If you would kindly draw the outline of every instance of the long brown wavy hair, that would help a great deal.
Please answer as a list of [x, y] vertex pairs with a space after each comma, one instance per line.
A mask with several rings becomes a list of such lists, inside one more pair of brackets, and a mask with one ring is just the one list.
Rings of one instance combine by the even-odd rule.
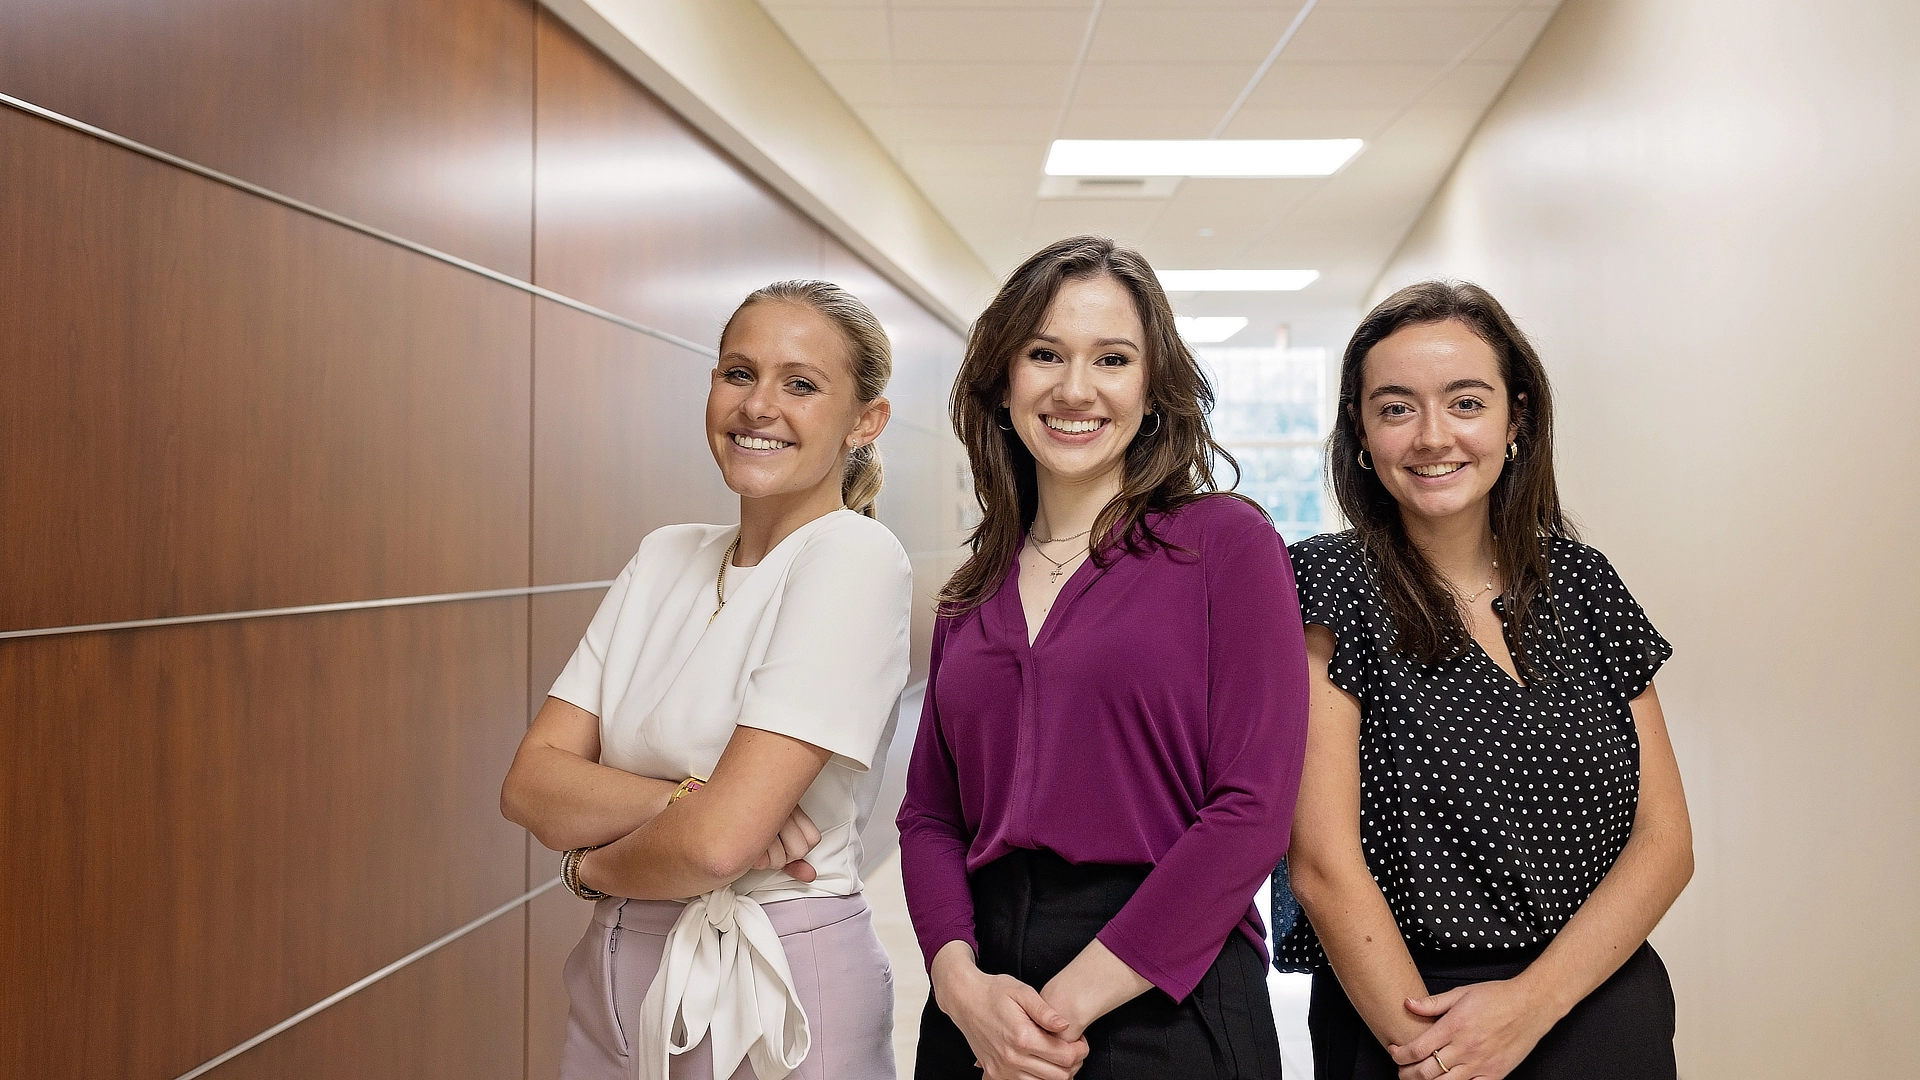
[[1452, 320], [1464, 324], [1496, 353], [1516, 430], [1514, 460], [1506, 464], [1490, 492], [1490, 525], [1506, 581], [1502, 598], [1509, 614], [1507, 636], [1516, 664], [1530, 683], [1547, 676], [1531, 654], [1545, 628], [1540, 608], [1552, 606], [1544, 537], [1576, 538], [1575, 530], [1562, 509], [1553, 468], [1552, 405], [1547, 374], [1530, 342], [1495, 298], [1471, 283], [1430, 281], [1403, 288], [1385, 299], [1366, 316], [1346, 347], [1342, 363], [1338, 414], [1328, 444], [1327, 467], [1340, 508], [1354, 528], [1396, 630], [1395, 649], [1429, 666], [1464, 654], [1472, 645], [1458, 597], [1407, 534], [1399, 505], [1375, 473], [1358, 464], [1362, 443], [1359, 411], [1365, 359], [1375, 345], [1404, 327]]
[[1096, 518], [1090, 559], [1102, 567], [1121, 550], [1136, 554], [1166, 543], [1153, 533], [1146, 515], [1170, 512], [1218, 489], [1212, 467], [1216, 458], [1239, 473], [1237, 463], [1214, 441], [1207, 421], [1215, 396], [1194, 355], [1178, 334], [1169, 303], [1153, 269], [1141, 255], [1102, 236], [1077, 236], [1053, 243], [1024, 261], [973, 325], [949, 404], [954, 431], [967, 451], [982, 517], [967, 539], [972, 553], [937, 596], [944, 614], [959, 614], [979, 606], [1001, 586], [1018, 552], [1025, 529], [1039, 509], [1035, 459], [1015, 432], [1001, 429], [996, 419], [1008, 389], [1011, 363], [1039, 332], [1051, 303], [1064, 282], [1109, 276], [1130, 293], [1143, 326], [1148, 403], [1160, 418], [1156, 431], [1139, 433], [1125, 452], [1121, 490]]

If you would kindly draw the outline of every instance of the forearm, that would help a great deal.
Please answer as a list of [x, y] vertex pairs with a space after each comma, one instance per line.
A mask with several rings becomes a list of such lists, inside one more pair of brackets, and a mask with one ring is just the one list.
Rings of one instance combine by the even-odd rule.
[[678, 782], [640, 776], [590, 761], [572, 752], [553, 746], [528, 746], [518, 754], [502, 790], [503, 815], [529, 830], [542, 845], [557, 851], [612, 843], [644, 826], [664, 809]]
[[1427, 989], [1382, 892], [1362, 863], [1321, 874], [1298, 865], [1289, 865], [1294, 892], [1312, 925], [1347, 996], [1382, 1045], [1406, 1044], [1433, 1023], [1406, 1010], [1405, 1001], [1426, 996]]
[[1520, 977], [1557, 1019], [1607, 980], [1640, 947], [1682, 891], [1692, 874], [1691, 838], [1684, 824], [1641, 822], [1637, 826], [1616, 864], [1538, 959]]
[[701, 840], [690, 798], [669, 807], [636, 830], [582, 857], [580, 879], [587, 887], [629, 898], [678, 900], [698, 896], [735, 881], [750, 867], [748, 863], [723, 859]]
[[1071, 1025], [1061, 1036], [1070, 1040], [1080, 1037], [1092, 1023], [1121, 1005], [1152, 988], [1153, 984], [1124, 963], [1096, 938], [1042, 989], [1042, 997], [1067, 1018]]

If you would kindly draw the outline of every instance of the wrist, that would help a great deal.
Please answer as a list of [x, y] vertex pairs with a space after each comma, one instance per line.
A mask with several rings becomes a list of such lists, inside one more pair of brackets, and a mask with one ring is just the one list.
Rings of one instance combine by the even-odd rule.
[[936, 1003], [945, 1011], [956, 993], [960, 993], [969, 981], [980, 974], [972, 949], [966, 942], [957, 939], [949, 942], [937, 951], [929, 968], [929, 979]]
[[1549, 1027], [1563, 1019], [1579, 1001], [1578, 997], [1568, 993], [1565, 980], [1554, 978], [1551, 970], [1542, 970], [1542, 965], [1536, 961], [1511, 980], [1512, 984], [1524, 994], [1529, 1004], [1529, 1013], [1547, 1021]]

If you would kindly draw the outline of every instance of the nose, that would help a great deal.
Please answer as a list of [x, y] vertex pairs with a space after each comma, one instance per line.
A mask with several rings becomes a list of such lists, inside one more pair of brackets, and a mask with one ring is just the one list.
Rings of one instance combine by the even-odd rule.
[[759, 423], [775, 419], [778, 414], [778, 387], [770, 380], [761, 379], [755, 382], [752, 390], [741, 402], [740, 411], [750, 422]]
[[1437, 410], [1428, 410], [1423, 413], [1416, 432], [1415, 448], [1421, 451], [1434, 451], [1443, 450], [1450, 446], [1451, 438], [1444, 413]]
[[1065, 364], [1060, 381], [1056, 386], [1054, 396], [1062, 405], [1071, 408], [1081, 408], [1093, 403], [1095, 396], [1090, 363], [1076, 361]]

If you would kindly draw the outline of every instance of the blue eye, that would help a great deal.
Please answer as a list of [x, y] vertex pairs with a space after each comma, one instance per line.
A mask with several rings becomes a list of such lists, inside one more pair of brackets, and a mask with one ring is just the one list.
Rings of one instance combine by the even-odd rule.
[[797, 393], [806, 394], [815, 392], [817, 388], [808, 381], [800, 379], [795, 379], [789, 386]]
[[1403, 403], [1393, 402], [1382, 407], [1381, 414], [1390, 417], [1399, 417], [1411, 414], [1411, 408]]

